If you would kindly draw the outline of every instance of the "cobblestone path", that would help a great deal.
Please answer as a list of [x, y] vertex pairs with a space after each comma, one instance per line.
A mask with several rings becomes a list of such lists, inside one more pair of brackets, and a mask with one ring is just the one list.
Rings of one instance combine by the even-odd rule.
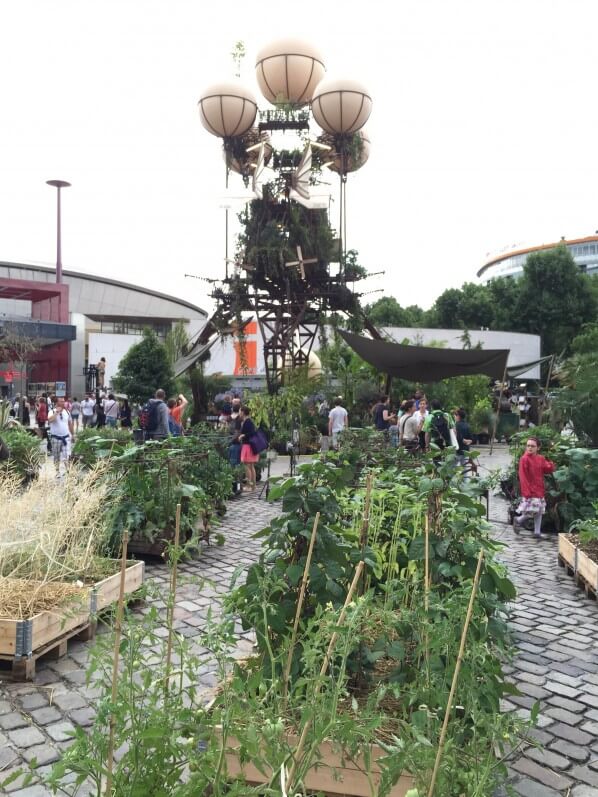
[[[581, 591], [557, 564], [557, 538], [554, 534], [541, 541], [534, 540], [531, 532], [522, 532], [518, 537], [506, 523], [507, 503], [496, 495], [491, 502], [491, 517], [494, 527], [494, 537], [507, 545], [501, 556], [517, 586], [518, 598], [512, 607], [510, 625], [517, 645], [517, 654], [508, 671], [522, 695], [505, 701], [504, 709], [517, 711], [525, 717], [536, 700], [541, 706], [537, 726], [532, 732], [540, 747], [528, 746], [514, 755], [510, 765], [512, 774], [511, 785], [523, 797], [598, 797], [598, 605]], [[508, 464], [505, 452], [500, 450], [492, 457], [483, 457], [482, 462], [489, 467]]]
[[[540, 747], [528, 745], [514, 754], [510, 763], [513, 789], [523, 797], [598, 797], [598, 604], [587, 599], [558, 565], [556, 536], [536, 543], [526, 531], [517, 538], [506, 524], [506, 502], [494, 495], [489, 506], [495, 537], [507, 545], [501, 556], [518, 588], [518, 599], [512, 606], [511, 625], [517, 644], [517, 654], [508, 671], [523, 695], [506, 700], [504, 708], [526, 716], [536, 699], [542, 704], [538, 724], [533, 733]], [[67, 656], [59, 660], [40, 664], [34, 684], [15, 684], [0, 680], [0, 780], [35, 756], [41, 771], [47, 769], [69, 742], [67, 734], [77, 724], [84, 727], [92, 724], [97, 690], [84, 684], [90, 643], [70, 643]], [[179, 590], [175, 616], [178, 632], [192, 638], [198, 634], [208, 611], [218, 608], [220, 596], [226, 593], [234, 570], [255, 560], [261, 544], [250, 535], [267, 524], [279, 509], [252, 496], [231, 501], [221, 529], [227, 540], [225, 546], [205, 548], [197, 561], [181, 565], [181, 573], [205, 578], [203, 585], [183, 584]], [[48, 797], [49, 793], [42, 785], [23, 787], [19, 779], [4, 792], [19, 797]], [[148, 580], [166, 589], [168, 574], [165, 565], [153, 564], [147, 567]], [[491, 457], [485, 454], [481, 459], [483, 468], [505, 467], [509, 456], [500, 446]], [[214, 674], [208, 668], [199, 679], [206, 687], [214, 685]], [[250, 645], [241, 637], [240, 648]], [[154, 605], [164, 608], [159, 598]]]

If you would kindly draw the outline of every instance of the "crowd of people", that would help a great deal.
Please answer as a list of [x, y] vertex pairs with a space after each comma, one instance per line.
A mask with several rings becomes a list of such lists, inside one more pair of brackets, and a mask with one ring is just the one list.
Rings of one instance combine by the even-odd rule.
[[[401, 402], [396, 409], [392, 408], [390, 397], [384, 394], [371, 406], [371, 416], [374, 428], [387, 436], [390, 444], [395, 447], [401, 446], [414, 455], [431, 449], [432, 444], [441, 449], [453, 447], [459, 465], [465, 465], [469, 458], [469, 452], [473, 437], [464, 408], [458, 408], [450, 412], [444, 411], [440, 402], [436, 398], [429, 401], [421, 391], [415, 391], [413, 396]], [[342, 398], [335, 398], [333, 409], [328, 414], [328, 434], [334, 448], [338, 448], [340, 435], [349, 425], [348, 411], [342, 406]]]
[[145, 432], [146, 439], [160, 439], [171, 435], [178, 436], [184, 433], [184, 412], [188, 402], [183, 394], [166, 400], [165, 392], [159, 389], [144, 407], [137, 404], [131, 405], [127, 398], [117, 398], [113, 392], [98, 389], [95, 393], [86, 394], [83, 398], [51, 395], [43, 392], [38, 398], [22, 397], [18, 393], [11, 401], [10, 414], [26, 428], [35, 428], [39, 437], [46, 441], [48, 453], [52, 455], [57, 474], [59, 474], [61, 463], [68, 464], [74, 439], [80, 429], [109, 427], [131, 429], [136, 419]]

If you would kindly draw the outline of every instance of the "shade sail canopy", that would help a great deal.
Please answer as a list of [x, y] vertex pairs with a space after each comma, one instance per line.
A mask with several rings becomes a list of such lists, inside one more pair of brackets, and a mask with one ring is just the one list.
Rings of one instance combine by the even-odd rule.
[[550, 361], [553, 357], [553, 355], [548, 355], [528, 363], [510, 366], [507, 370], [507, 374], [510, 379], [514, 379], [530, 370], [536, 366]]
[[380, 371], [392, 376], [418, 382], [432, 382], [460, 375], [484, 374], [495, 379], [502, 379], [509, 354], [509, 349], [452, 349], [405, 345], [379, 340], [374, 340], [341, 330], [340, 334], [348, 344], [360, 357]]

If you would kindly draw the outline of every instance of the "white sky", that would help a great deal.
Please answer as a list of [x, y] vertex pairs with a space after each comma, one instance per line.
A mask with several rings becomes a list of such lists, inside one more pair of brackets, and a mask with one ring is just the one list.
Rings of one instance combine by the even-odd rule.
[[367, 128], [373, 144], [369, 162], [348, 181], [348, 246], [359, 250], [361, 263], [372, 271], [386, 268], [386, 276], [369, 280], [366, 289], [382, 288], [402, 303], [429, 306], [443, 289], [474, 279], [487, 254], [515, 244], [546, 242], [593, 233], [598, 228], [596, 139], [598, 108], [596, 99], [598, 3], [594, 0], [425, 0], [387, 2], [254, 0], [218, 2], [182, 0], [0, 0], [0, 260], [55, 263], [55, 190], [45, 186], [46, 179], [66, 179], [74, 185], [63, 193], [63, 263], [66, 268], [122, 279], [184, 297], [210, 310], [209, 284], [184, 278], [185, 272], [214, 277], [224, 270], [224, 211], [217, 207], [225, 185], [220, 143], [200, 126], [196, 103], [204, 87], [235, 74], [230, 51], [239, 38], [247, 47], [242, 78], [253, 87], [255, 55], [262, 45], [285, 34], [309, 39], [324, 55], [329, 74], [354, 78], [368, 86], [375, 106]]

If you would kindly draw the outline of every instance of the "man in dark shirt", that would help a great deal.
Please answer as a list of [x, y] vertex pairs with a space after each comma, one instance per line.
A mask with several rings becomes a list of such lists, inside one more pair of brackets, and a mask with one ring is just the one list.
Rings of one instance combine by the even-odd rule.
[[454, 415], [456, 424], [455, 429], [457, 438], [458, 448], [456, 454], [457, 463], [464, 467], [469, 457], [469, 452], [472, 441], [472, 435], [470, 427], [466, 420], [466, 412], [462, 409], [457, 409]]
[[385, 395], [380, 398], [379, 402], [375, 405], [373, 413], [375, 428], [380, 431], [387, 431], [392, 422], [396, 417], [392, 415], [390, 411], [390, 398]]

